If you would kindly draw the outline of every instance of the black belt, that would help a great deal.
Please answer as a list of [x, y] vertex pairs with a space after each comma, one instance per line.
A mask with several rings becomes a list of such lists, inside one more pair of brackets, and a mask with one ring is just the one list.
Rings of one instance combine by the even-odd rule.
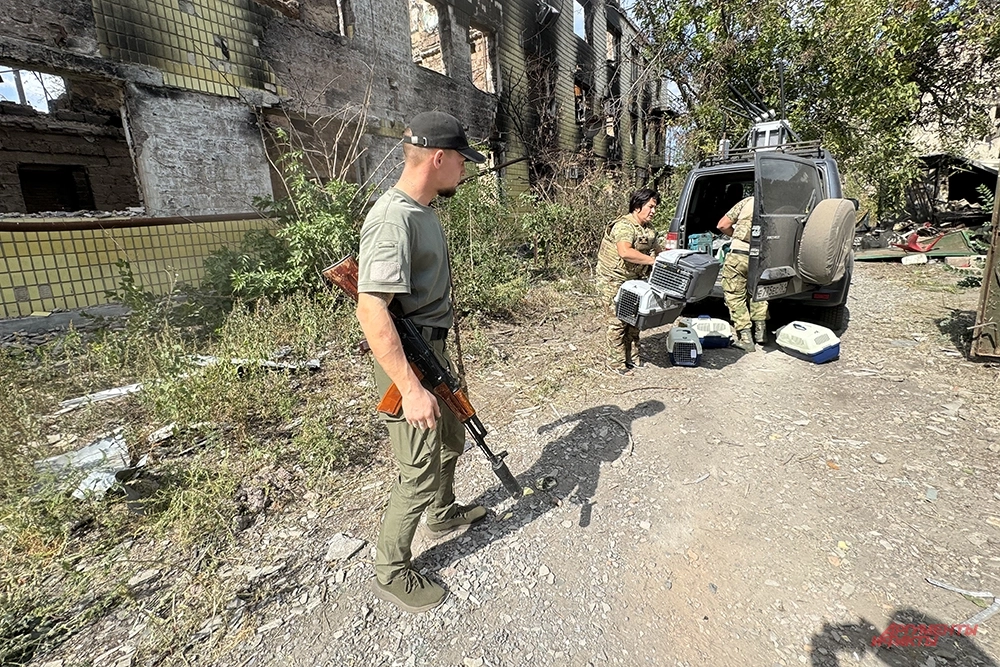
[[730, 252], [734, 254], [740, 255], [749, 256], [749, 251], [745, 250], [735, 249], [731, 249]]
[[423, 326], [425, 327], [420, 327], [421, 335], [427, 340], [432, 341], [443, 340], [447, 338], [449, 332], [449, 328]]

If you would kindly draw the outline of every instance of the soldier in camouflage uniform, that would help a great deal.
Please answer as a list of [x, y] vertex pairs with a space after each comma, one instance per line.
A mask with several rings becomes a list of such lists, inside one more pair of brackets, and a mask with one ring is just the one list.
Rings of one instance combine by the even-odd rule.
[[630, 213], [608, 225], [599, 248], [596, 272], [607, 325], [608, 365], [624, 375], [640, 364], [638, 328], [626, 324], [616, 317], [614, 298], [622, 284], [628, 280], [645, 279], [659, 250], [656, 232], [650, 225], [659, 201], [659, 194], [653, 190], [644, 188], [636, 191], [630, 196]]
[[[720, 220], [717, 227], [721, 232], [733, 238], [730, 251], [725, 259], [722, 270], [722, 284], [725, 299], [737, 336], [737, 345], [747, 351], [755, 351], [755, 342], [762, 344], [766, 342], [766, 320], [768, 316], [768, 305], [766, 301], [751, 301], [747, 288], [751, 228], [754, 205], [754, 197], [747, 197], [735, 204]], [[751, 324], [754, 329], [751, 336]]]

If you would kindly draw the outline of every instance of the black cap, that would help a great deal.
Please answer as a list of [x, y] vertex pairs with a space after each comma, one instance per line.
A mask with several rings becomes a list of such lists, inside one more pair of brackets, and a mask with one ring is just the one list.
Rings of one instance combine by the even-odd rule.
[[447, 113], [438, 111], [431, 111], [418, 114], [410, 121], [409, 126], [411, 136], [402, 137], [404, 141], [415, 145], [429, 148], [452, 149], [456, 150], [468, 160], [477, 163], [483, 163], [486, 159], [484, 155], [470, 147], [463, 126], [455, 117]]

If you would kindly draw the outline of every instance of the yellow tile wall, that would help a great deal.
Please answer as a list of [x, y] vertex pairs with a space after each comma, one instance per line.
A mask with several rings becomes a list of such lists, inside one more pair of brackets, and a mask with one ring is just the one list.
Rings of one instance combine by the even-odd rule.
[[[104, 290], [115, 290], [118, 285], [117, 260], [122, 259], [129, 261], [137, 282], [144, 289], [160, 294], [167, 293], [177, 281], [198, 285], [203, 275], [203, 259], [221, 246], [237, 247], [249, 229], [267, 228], [269, 221], [259, 220], [200, 222], [113, 229], [58, 231], [0, 231], [0, 318], [26, 316], [34, 312], [88, 307], [109, 302]], [[68, 223], [93, 224], [93, 219], [60, 218], [56, 220], [32, 220], [36, 222], [56, 221]], [[39, 298], [39, 285], [50, 285], [52, 298]], [[18, 300], [16, 292], [27, 290], [28, 300]]]
[[162, 71], [165, 85], [217, 95], [236, 97], [240, 87], [279, 92], [274, 74], [260, 52], [260, 44], [267, 20], [276, 12], [252, 0], [92, 0], [100, 48], [103, 56], [119, 61], [154, 67]]

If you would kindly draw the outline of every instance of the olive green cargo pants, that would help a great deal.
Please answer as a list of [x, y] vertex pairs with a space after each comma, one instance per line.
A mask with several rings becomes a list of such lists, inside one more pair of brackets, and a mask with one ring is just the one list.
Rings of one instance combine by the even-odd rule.
[[722, 287], [724, 291], [724, 299], [736, 331], [749, 330], [752, 322], [765, 322], [768, 316], [768, 305], [766, 301], [758, 302], [752, 301], [747, 290], [747, 279], [749, 267], [749, 256], [731, 252], [726, 256], [722, 269]]
[[[398, 469], [398, 475], [391, 491], [377, 543], [375, 563], [376, 576], [382, 584], [386, 584], [411, 566], [411, 545], [422, 515], [426, 509], [432, 522], [446, 521], [455, 513], [454, 478], [457, 461], [464, 449], [464, 428], [451, 411], [439, 400], [441, 416], [433, 430], [412, 428], [401, 414], [393, 418], [380, 414], [387, 427]], [[446, 351], [444, 340], [429, 342], [441, 363], [457, 377], [457, 373]], [[380, 395], [384, 395], [392, 383], [382, 368], [375, 363], [375, 380]]]

